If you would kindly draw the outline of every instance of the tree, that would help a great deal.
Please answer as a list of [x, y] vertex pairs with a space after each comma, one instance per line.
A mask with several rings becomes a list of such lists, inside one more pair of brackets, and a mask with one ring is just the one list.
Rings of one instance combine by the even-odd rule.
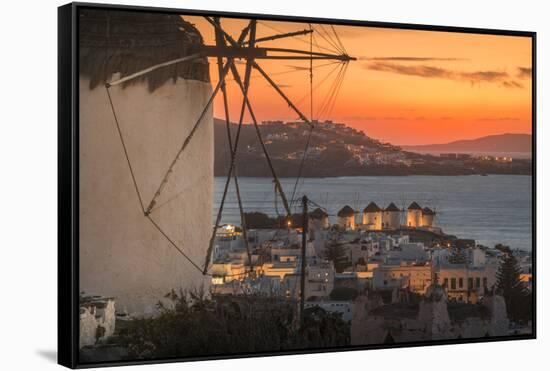
[[259, 212], [250, 212], [248, 213], [244, 213], [245, 221], [248, 228], [255, 228], [259, 229], [266, 228], [276, 228], [278, 225], [276, 220], [263, 213]]
[[171, 292], [166, 297], [168, 304], [159, 303], [158, 307], [159, 311], [155, 317], [136, 318], [129, 321], [113, 340], [115, 344], [124, 347], [128, 352], [128, 359], [154, 359], [172, 357], [191, 357], [238, 353], [264, 352], [280, 350], [344, 346], [349, 344], [349, 326], [342, 320], [340, 315], [326, 312], [320, 309], [305, 309], [303, 329], [299, 328], [299, 317], [294, 303], [274, 297], [270, 298], [250, 296], [209, 297], [203, 289], [186, 292]]
[[500, 263], [497, 274], [497, 282], [496, 284], [497, 290], [501, 292], [505, 300], [507, 309], [508, 317], [514, 321], [526, 321], [532, 319], [532, 306], [531, 295], [523, 283], [520, 279], [521, 270], [516, 258], [509, 249], [503, 251], [503, 256]]
[[347, 259], [346, 252], [342, 244], [334, 241], [330, 241], [327, 245], [325, 251], [325, 256], [328, 260], [332, 262], [337, 273], [342, 273], [344, 269], [347, 265]]
[[358, 296], [358, 292], [356, 289], [348, 287], [337, 287], [332, 290], [330, 294], [330, 298], [331, 300], [340, 301], [345, 301], [356, 300], [354, 299]]

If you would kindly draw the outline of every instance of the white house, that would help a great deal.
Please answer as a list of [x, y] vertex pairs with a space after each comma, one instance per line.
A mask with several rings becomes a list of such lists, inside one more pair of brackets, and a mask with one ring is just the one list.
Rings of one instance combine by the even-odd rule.
[[439, 266], [436, 272], [438, 281], [445, 289], [449, 298], [453, 298], [459, 301], [467, 301], [476, 302], [478, 297], [484, 295], [486, 289], [491, 289], [496, 282], [496, 272], [497, 268], [493, 266], [480, 266], [476, 267], [466, 266], [460, 266], [445, 264]]
[[417, 265], [401, 265], [389, 266], [385, 265], [374, 268], [373, 275], [372, 286], [374, 290], [378, 290], [408, 288], [414, 292], [424, 294], [426, 291], [427, 287], [431, 285], [432, 275], [431, 265], [427, 264], [421, 264]]
[[332, 263], [324, 263], [315, 265], [308, 266], [307, 270], [305, 290], [306, 294], [306, 298], [315, 297], [319, 297], [328, 298], [334, 287], [334, 278], [335, 272]]

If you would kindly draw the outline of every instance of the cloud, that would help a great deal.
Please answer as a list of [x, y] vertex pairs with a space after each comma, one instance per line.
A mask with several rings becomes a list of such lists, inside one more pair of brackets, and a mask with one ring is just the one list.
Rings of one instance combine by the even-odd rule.
[[375, 61], [390, 61], [409, 62], [407, 61], [415, 62], [438, 61], [463, 61], [468, 60], [463, 58], [451, 58], [429, 57], [417, 57], [395, 56], [391, 56], [387, 57], [359, 57], [358, 60]]
[[436, 78], [457, 81], [469, 82], [473, 84], [483, 82], [494, 83], [498, 83], [502, 86], [508, 88], [522, 88], [523, 86], [518, 82], [510, 79], [510, 75], [506, 72], [496, 71], [479, 71], [469, 72], [452, 70], [444, 68], [425, 65], [407, 65], [385, 62], [372, 62], [363, 67], [370, 70], [427, 78]]
[[479, 118], [478, 121], [487, 121], [491, 122], [498, 121], [519, 121], [519, 118], [513, 117], [497, 117], [495, 118]]
[[475, 72], [456, 72], [454, 73], [462, 79], [473, 82], [483, 82], [481, 81], [490, 82], [497, 82], [502, 80], [508, 77], [508, 75], [506, 72], [488, 71], [479, 71]]
[[411, 117], [399, 116], [367, 116], [356, 115], [352, 116], [347, 116], [343, 117], [343, 119], [350, 120], [354, 120], [375, 121], [422, 121], [427, 119], [426, 117], [422, 116]]
[[532, 68], [524, 67], [518, 67], [518, 72], [516, 77], [520, 79], [530, 79], [532, 76]]
[[385, 63], [377, 62], [375, 63], [371, 63], [365, 66], [367, 69], [371, 70], [394, 73], [413, 76], [426, 77], [435, 78], [433, 77], [446, 78], [451, 78], [449, 71], [441, 68], [423, 65], [415, 66], [407, 66], [391, 63]]
[[502, 82], [502, 86], [509, 88], [523, 88], [523, 85], [520, 83], [516, 81], [511, 80], [509, 81], [504, 81]]

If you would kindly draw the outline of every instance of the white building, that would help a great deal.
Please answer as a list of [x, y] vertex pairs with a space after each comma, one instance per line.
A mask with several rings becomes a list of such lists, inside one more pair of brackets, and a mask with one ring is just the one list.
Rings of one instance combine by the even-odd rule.
[[429, 260], [429, 255], [422, 243], [410, 243], [400, 243], [397, 247], [392, 250], [388, 252], [387, 261], [394, 264], [399, 263], [399, 264], [404, 263], [408, 264], [413, 263], [425, 262]]
[[334, 287], [334, 278], [335, 272], [332, 263], [325, 263], [314, 265], [307, 267], [307, 271], [305, 287], [306, 288], [305, 295], [306, 299], [312, 297], [328, 298]]
[[417, 293], [424, 294], [427, 288], [431, 285], [432, 279], [432, 269], [430, 264], [420, 264], [418, 265], [400, 265], [392, 266], [384, 265], [373, 269], [372, 289], [377, 290], [382, 290], [407, 288], [412, 291]]
[[213, 259], [214, 261], [225, 258], [229, 255], [231, 251], [244, 248], [244, 242], [242, 238], [242, 233], [239, 228], [230, 224], [226, 224], [219, 227], [216, 233], [216, 237], [214, 245], [213, 254]]
[[269, 241], [273, 240], [275, 236], [281, 234], [281, 232], [275, 229], [248, 229], [247, 234], [249, 242], [249, 246], [252, 248], [259, 246]]
[[439, 267], [436, 271], [438, 283], [444, 287], [447, 293], [448, 297], [460, 301], [464, 301], [477, 302], [478, 298], [484, 295], [486, 290], [492, 289], [496, 282], [496, 267], [491, 266], [477, 267], [444, 265]]

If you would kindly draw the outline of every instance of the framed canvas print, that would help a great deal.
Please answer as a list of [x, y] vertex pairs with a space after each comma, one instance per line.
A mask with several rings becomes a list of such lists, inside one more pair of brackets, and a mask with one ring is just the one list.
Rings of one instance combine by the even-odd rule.
[[59, 9], [59, 362], [70, 368], [492, 341], [535, 338], [535, 69], [535, 32], [527, 32], [205, 11], [71, 3]]

